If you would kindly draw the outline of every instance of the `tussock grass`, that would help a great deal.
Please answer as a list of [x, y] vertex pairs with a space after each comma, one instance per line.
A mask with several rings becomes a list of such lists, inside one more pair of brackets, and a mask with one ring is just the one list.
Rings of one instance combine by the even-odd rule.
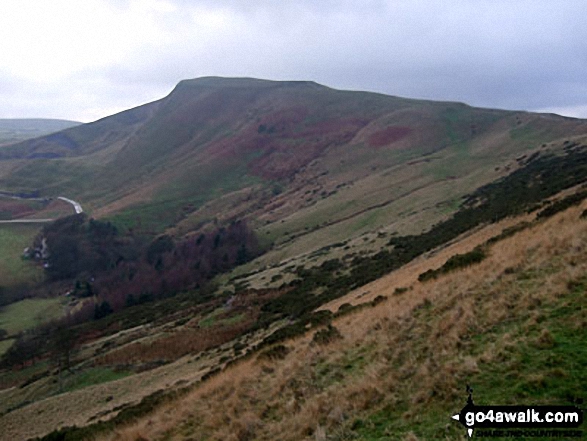
[[587, 379], [582, 367], [587, 360], [587, 348], [582, 335], [587, 326], [585, 290], [587, 286], [587, 224], [578, 218], [585, 207], [575, 207], [493, 244], [489, 257], [476, 265], [451, 273], [426, 284], [415, 284], [410, 292], [371, 307], [362, 308], [334, 319], [333, 323], [344, 338], [324, 346], [311, 344], [313, 332], [287, 342], [290, 351], [281, 359], [246, 360], [215, 376], [184, 398], [165, 406], [149, 417], [102, 439], [116, 440], [138, 431], [148, 439], [229, 439], [287, 440], [316, 439], [464, 439], [462, 428], [450, 420], [451, 412], [461, 409], [466, 399], [464, 384], [469, 383], [474, 386], [476, 402], [495, 404], [565, 404], [570, 398], [584, 395]]

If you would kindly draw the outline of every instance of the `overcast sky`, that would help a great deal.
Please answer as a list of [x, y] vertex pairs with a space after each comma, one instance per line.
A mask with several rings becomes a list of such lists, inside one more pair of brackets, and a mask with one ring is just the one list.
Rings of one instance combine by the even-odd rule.
[[477, 106], [554, 112], [587, 119], [587, 1], [579, 0], [157, 0], [0, 0], [0, 118], [46, 117], [90, 121], [166, 96], [179, 80], [204, 76], [243, 76], [282, 80], [312, 80], [334, 88], [373, 91], [406, 97], [461, 101]]

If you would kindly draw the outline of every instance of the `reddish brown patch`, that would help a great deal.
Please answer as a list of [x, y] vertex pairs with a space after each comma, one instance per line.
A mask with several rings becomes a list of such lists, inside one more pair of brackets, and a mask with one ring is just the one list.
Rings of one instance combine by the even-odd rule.
[[303, 133], [297, 137], [305, 137], [324, 136], [331, 133], [352, 132], [353, 135], [366, 125], [370, 121], [356, 118], [339, 118], [335, 119], [325, 120], [313, 124], [305, 129]]
[[25, 202], [20, 201], [11, 199], [0, 199], [0, 212], [2, 212], [6, 218], [11, 219], [15, 219], [24, 217], [35, 213], [37, 211]]
[[391, 126], [379, 131], [374, 133], [368, 138], [368, 142], [369, 146], [374, 147], [380, 147], [391, 144], [400, 140], [409, 135], [412, 131], [412, 129], [408, 127], [398, 126]]

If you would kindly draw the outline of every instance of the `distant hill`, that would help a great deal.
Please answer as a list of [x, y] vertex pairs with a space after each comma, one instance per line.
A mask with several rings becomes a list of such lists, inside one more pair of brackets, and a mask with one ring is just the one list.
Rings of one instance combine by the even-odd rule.
[[459, 103], [414, 100], [372, 93], [336, 90], [308, 81], [271, 81], [246, 78], [207, 78], [181, 81], [167, 97], [115, 115], [0, 149], [0, 189], [10, 191], [39, 191], [43, 196], [68, 195], [89, 208], [93, 216], [111, 219], [117, 226], [155, 235], [164, 231], [179, 234], [246, 217], [268, 247], [299, 245], [295, 252], [308, 251], [380, 228], [407, 233], [423, 230], [456, 210], [463, 195], [510, 172], [522, 158], [587, 132], [587, 122], [553, 115], [475, 108]]
[[66, 129], [81, 124], [80, 122], [56, 119], [0, 119], [0, 146], [11, 144], [25, 140], [38, 137]]

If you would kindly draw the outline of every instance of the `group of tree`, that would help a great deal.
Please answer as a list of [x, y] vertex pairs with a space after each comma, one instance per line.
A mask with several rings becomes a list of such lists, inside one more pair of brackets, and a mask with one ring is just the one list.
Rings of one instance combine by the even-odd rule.
[[244, 221], [237, 221], [227, 226], [176, 241], [168, 235], [159, 236], [149, 244], [140, 259], [120, 261], [115, 269], [95, 280], [93, 291], [109, 303], [114, 310], [140, 303], [173, 295], [189, 288], [198, 288], [217, 275], [245, 262], [259, 254], [260, 250], [255, 236]]
[[120, 235], [113, 225], [88, 218], [83, 214], [61, 219], [46, 227], [36, 241], [38, 246], [45, 237], [48, 249], [46, 270], [49, 282], [72, 283], [71, 295], [80, 298], [94, 298], [93, 302], [84, 300], [74, 314], [21, 334], [0, 361], [0, 367], [22, 366], [49, 357], [55, 358], [60, 372], [69, 368], [69, 354], [76, 343], [70, 331], [76, 326], [92, 320], [98, 320], [126, 307], [172, 296], [180, 292], [193, 289], [196, 294], [207, 290], [201, 288], [216, 275], [250, 259], [260, 252], [256, 237], [244, 221], [235, 221], [228, 225], [187, 237], [175, 239], [168, 235], [162, 235], [150, 241], [141, 238]]
[[124, 307], [172, 295], [183, 290], [201, 286], [216, 275], [244, 262], [259, 254], [260, 250], [255, 236], [244, 221], [235, 221], [225, 226], [178, 239], [167, 235], [162, 235], [150, 241], [145, 238], [119, 234], [115, 226], [110, 223], [88, 218], [86, 214], [78, 214], [60, 219], [45, 227], [35, 241], [33, 249], [40, 249], [44, 240], [48, 251], [44, 262], [48, 281], [72, 281], [72, 295], [76, 297], [95, 297], [97, 301], [95, 307], [82, 308], [79, 313], [87, 318], [99, 318]]

